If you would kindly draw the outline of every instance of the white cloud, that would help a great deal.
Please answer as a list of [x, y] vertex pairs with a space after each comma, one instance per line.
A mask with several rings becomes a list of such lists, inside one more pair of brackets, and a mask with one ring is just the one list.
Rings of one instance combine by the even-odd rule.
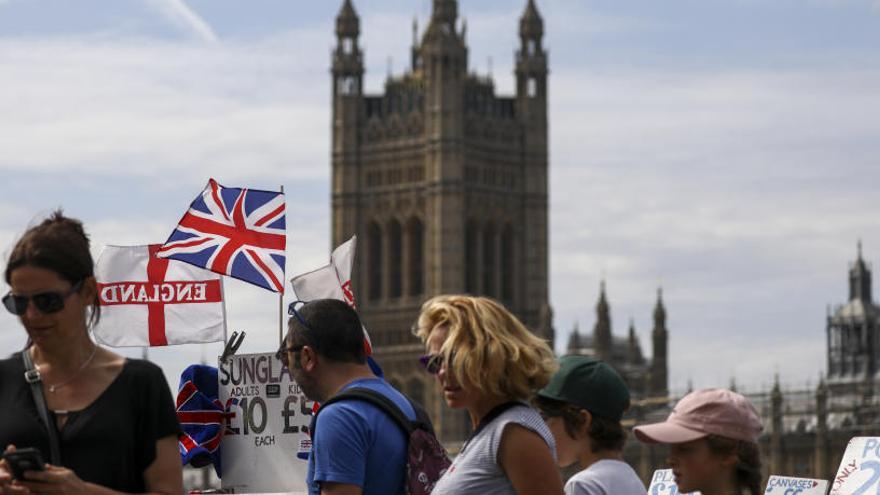
[[0, 41], [0, 71], [10, 75], [4, 82], [6, 92], [0, 103], [4, 115], [16, 115], [0, 123], [0, 168], [33, 171], [58, 171], [75, 167], [87, 172], [157, 177], [171, 172], [188, 178], [222, 175], [232, 179], [246, 177], [326, 177], [327, 169], [314, 165], [327, 163], [329, 116], [327, 110], [329, 79], [322, 64], [320, 72], [296, 60], [317, 37], [313, 32], [301, 31], [252, 45], [212, 45], [64, 40], [47, 41], [15, 40]]

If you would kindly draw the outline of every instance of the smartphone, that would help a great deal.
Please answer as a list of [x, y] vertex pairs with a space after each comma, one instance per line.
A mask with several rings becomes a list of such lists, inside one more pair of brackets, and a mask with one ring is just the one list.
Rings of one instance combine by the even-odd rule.
[[4, 453], [3, 457], [7, 462], [14, 477], [20, 480], [24, 478], [24, 471], [44, 471], [44, 464], [42, 456], [39, 450], [35, 448], [22, 448], [11, 452]]

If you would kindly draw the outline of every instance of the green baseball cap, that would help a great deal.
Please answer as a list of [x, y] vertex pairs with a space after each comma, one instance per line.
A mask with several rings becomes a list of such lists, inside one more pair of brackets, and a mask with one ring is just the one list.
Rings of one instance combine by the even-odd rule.
[[559, 369], [547, 385], [536, 394], [542, 397], [572, 404], [587, 410], [594, 415], [615, 421], [620, 421], [624, 412], [630, 407], [630, 393], [622, 377], [608, 364], [592, 357], [576, 355], [567, 355], [559, 359]]

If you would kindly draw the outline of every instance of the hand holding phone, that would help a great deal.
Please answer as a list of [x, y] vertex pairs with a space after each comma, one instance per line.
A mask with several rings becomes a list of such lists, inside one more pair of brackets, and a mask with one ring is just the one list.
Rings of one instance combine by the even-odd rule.
[[44, 471], [44, 463], [40, 451], [35, 448], [23, 448], [12, 451], [3, 453], [3, 458], [7, 463], [13, 476], [19, 480], [23, 480], [25, 471]]

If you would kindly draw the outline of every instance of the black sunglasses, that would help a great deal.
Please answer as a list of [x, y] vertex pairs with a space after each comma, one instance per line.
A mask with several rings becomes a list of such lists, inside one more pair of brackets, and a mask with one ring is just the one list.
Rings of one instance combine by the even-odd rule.
[[[444, 363], [445, 359], [443, 354], [427, 354], [419, 357], [419, 361], [427, 372], [434, 375], [438, 374]], [[454, 353], [450, 355], [450, 360], [454, 359]]]
[[301, 345], [289, 346], [284, 345], [276, 352], [275, 356], [284, 366], [289, 368], [289, 353], [297, 353], [303, 349], [305, 345]]
[[29, 301], [33, 301], [34, 305], [41, 313], [48, 314], [60, 311], [64, 306], [64, 302], [66, 298], [74, 293], [79, 291], [83, 284], [83, 280], [80, 280], [72, 286], [70, 290], [66, 292], [45, 292], [28, 296], [24, 295], [14, 295], [11, 291], [2, 298], [3, 304], [10, 313], [20, 316], [26, 313], [28, 307]]

